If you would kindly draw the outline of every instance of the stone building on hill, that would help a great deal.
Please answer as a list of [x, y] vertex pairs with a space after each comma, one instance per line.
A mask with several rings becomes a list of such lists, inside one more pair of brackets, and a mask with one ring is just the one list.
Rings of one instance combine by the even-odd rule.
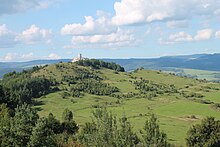
[[81, 53], [79, 53], [78, 56], [72, 59], [72, 62], [75, 62], [85, 59], [83, 58]]

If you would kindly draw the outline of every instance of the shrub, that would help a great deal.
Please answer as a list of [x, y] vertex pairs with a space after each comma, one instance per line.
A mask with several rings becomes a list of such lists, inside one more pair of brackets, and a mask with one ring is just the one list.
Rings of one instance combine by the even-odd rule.
[[203, 119], [201, 123], [202, 124], [193, 125], [188, 132], [187, 135], [186, 142], [187, 140], [187, 146], [191, 147], [198, 146], [212, 147], [216, 147], [220, 146], [220, 121], [214, 121], [216, 120], [212, 117], [208, 117], [204, 119]]

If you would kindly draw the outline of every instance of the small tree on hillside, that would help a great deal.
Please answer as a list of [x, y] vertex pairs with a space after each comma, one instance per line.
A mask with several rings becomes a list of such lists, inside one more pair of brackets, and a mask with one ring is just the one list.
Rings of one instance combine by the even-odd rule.
[[65, 109], [62, 116], [63, 119], [62, 126], [63, 131], [67, 133], [68, 134], [75, 134], [78, 130], [79, 128], [75, 121], [73, 119], [73, 115], [72, 111], [68, 110], [70, 109]]
[[70, 109], [65, 109], [62, 115], [62, 118], [64, 122], [73, 120], [73, 115], [72, 111], [68, 110]]
[[119, 146], [123, 146], [121, 147], [126, 146], [126, 147], [129, 146], [134, 146], [138, 144], [140, 140], [139, 139], [135, 133], [133, 132], [131, 124], [128, 120], [126, 116], [124, 116], [119, 120], [120, 126], [120, 127], [118, 131], [117, 144], [115, 145]]
[[220, 121], [215, 121], [215, 118], [213, 117], [207, 117], [207, 118], [202, 120], [201, 124], [198, 124], [191, 127], [187, 134], [187, 139], [186, 137], [187, 145], [187, 146], [192, 147], [197, 146], [214, 147], [219, 147], [220, 145]]
[[54, 115], [51, 113], [48, 115], [47, 122], [48, 120], [48, 127], [50, 127], [56, 135], [57, 134], [58, 134], [62, 132], [61, 125], [60, 121], [56, 119]]
[[146, 147], [167, 147], [171, 145], [167, 142], [167, 135], [164, 133], [160, 131], [159, 124], [158, 124], [156, 116], [153, 114], [151, 114], [150, 119], [146, 121], [144, 128], [143, 132], [142, 130], [141, 133], [143, 138], [143, 142]]

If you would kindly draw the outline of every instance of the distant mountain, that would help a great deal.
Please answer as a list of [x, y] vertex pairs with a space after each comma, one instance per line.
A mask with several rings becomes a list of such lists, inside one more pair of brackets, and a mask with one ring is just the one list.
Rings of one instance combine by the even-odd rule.
[[[197, 54], [193, 55], [173, 56], [167, 56], [158, 58], [144, 59], [137, 59], [133, 58], [129, 59], [101, 59], [108, 62], [115, 62], [120, 65], [124, 67], [127, 71], [131, 71], [141, 67], [144, 67], [145, 69], [164, 70], [173, 70], [176, 68], [185, 68], [192, 69], [205, 70], [216, 71], [220, 71], [220, 54]], [[28, 68], [38, 65], [52, 64], [60, 62], [67, 62], [72, 61], [69, 59], [62, 59], [58, 60], [37, 60], [25, 62], [0, 62], [0, 77], [2, 77], [5, 73], [13, 71], [21, 71]]]
[[196, 54], [196, 55], [176, 56], [167, 56], [158, 58], [148, 59], [102, 59], [109, 62], [115, 62], [119, 64], [124, 67], [125, 67], [125, 69], [129, 71], [132, 70], [142, 67], [146, 68], [147, 69], [158, 69], [165, 70], [171, 68], [185, 68], [194, 69], [203, 70], [220, 71], [220, 54]]
[[23, 70], [26, 69], [30, 68], [34, 66], [41, 65], [52, 64], [62, 62], [68, 62], [72, 60], [68, 59], [60, 59], [58, 60], [38, 60], [23, 62], [0, 62], [0, 78], [5, 74], [9, 72], [16, 71], [18, 72]]

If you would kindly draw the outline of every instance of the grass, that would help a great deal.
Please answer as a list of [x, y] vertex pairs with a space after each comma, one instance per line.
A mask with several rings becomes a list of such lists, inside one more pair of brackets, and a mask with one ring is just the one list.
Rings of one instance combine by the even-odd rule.
[[[219, 81], [220, 79], [220, 78], [217, 78], [219, 77], [220, 73], [219, 71], [212, 71], [204, 70], [190, 69], [180, 68], [176, 68], [178, 71], [178, 69], [180, 70], [187, 75], [192, 75], [192, 76], [196, 75], [198, 79], [205, 79], [209, 81]], [[167, 73], [171, 72], [172, 73], [178, 73], [180, 72], [168, 71], [164, 71]], [[219, 76], [217, 77], [215, 76]]]
[[194, 75], [198, 75], [196, 76], [200, 79], [206, 79], [210, 81], [215, 80], [219, 80], [219, 78], [215, 78], [215, 75], [220, 74], [220, 72], [216, 71], [212, 71], [202, 70], [188, 69], [183, 69], [186, 74]]
[[[213, 116], [220, 120], [220, 113], [207, 104], [203, 104], [189, 100], [178, 94], [164, 94], [150, 100], [143, 98], [121, 99], [105, 96], [99, 96], [87, 94], [83, 97], [77, 98], [68, 97], [64, 99], [61, 97], [60, 92], [56, 92], [37, 99], [42, 104], [34, 107], [39, 108], [39, 116], [46, 116], [50, 113], [52, 113], [59, 119], [61, 119], [62, 113], [66, 107], [74, 112], [74, 118], [80, 126], [91, 120], [91, 116], [95, 106], [101, 106], [105, 105], [114, 114], [120, 117], [125, 114], [131, 122], [136, 132], [143, 128], [144, 124], [150, 113], [155, 113], [158, 117], [161, 129], [167, 134], [170, 141], [172, 143], [185, 146], [185, 136], [191, 125], [198, 123], [207, 116]], [[203, 100], [209, 100], [216, 103], [220, 103], [220, 84], [215, 83], [204, 82], [197, 80], [179, 77], [155, 71], [140, 70], [134, 73], [118, 73], [118, 74], [111, 70], [105, 69], [101, 70], [100, 71], [99, 75], [103, 78], [105, 83], [108, 83], [113, 86], [117, 86], [122, 93], [137, 92], [134, 86], [130, 81], [134, 80], [134, 78], [143, 78], [157, 83], [161, 83], [169, 85], [173, 85], [180, 90], [200, 93], [204, 96]], [[53, 77], [61, 80], [62, 74], [74, 75], [75, 73], [74, 66], [71, 66], [71, 63], [59, 63], [66, 66], [67, 70], [61, 72], [54, 67], [50, 66], [34, 74], [34, 76], [46, 74], [49, 77]], [[192, 115], [196, 115], [196, 119], [191, 118]]]
[[173, 84], [174, 85], [178, 88], [182, 88], [186, 85], [192, 85], [199, 84], [199, 81], [194, 80], [189, 78], [174, 76], [169, 74], [163, 73], [157, 71], [153, 71], [139, 70], [138, 72], [134, 73], [134, 76], [146, 78], [144, 79], [150, 79], [150, 80], [155, 82], [157, 83], [161, 83], [171, 85]]
[[207, 93], [205, 94], [206, 98], [207, 99], [211, 101], [216, 103], [220, 103], [220, 92], [218, 91], [216, 92]]

